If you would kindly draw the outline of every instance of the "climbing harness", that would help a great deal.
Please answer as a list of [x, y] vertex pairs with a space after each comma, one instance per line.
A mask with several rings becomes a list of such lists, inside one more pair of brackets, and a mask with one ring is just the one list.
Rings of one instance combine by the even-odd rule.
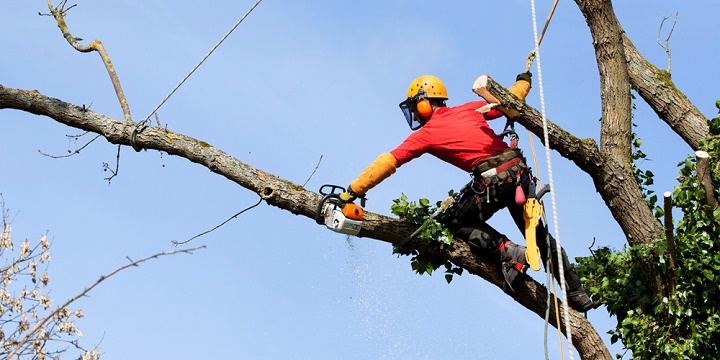
[[151, 116], [156, 113], [159, 109], [179, 88], [204, 62], [246, 18], [259, 4], [263, 0], [257, 0], [255, 4], [242, 16], [220, 40], [199, 62], [170, 92], [143, 120], [136, 125], [131, 136], [131, 145], [135, 151], [139, 152], [141, 149], [136, 143], [136, 135], [145, 128], [148, 121]]

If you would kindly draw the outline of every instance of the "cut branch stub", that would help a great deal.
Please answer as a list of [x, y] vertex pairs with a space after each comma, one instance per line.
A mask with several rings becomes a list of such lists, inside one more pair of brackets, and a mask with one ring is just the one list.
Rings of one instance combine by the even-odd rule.
[[710, 171], [709, 160], [709, 154], [704, 151], [696, 151], [697, 165], [696, 164], [698, 180], [700, 184], [703, 188], [705, 192], [705, 202], [713, 209], [717, 208], [717, 201], [715, 197]]
[[488, 75], [482, 75], [477, 78], [473, 84], [472, 88], [473, 92], [485, 99], [489, 104], [476, 110], [477, 112], [484, 113], [492, 109], [492, 108], [496, 108], [510, 118], [514, 118], [518, 116], [519, 112], [515, 109], [509, 109], [501, 105], [502, 103], [498, 98], [491, 94], [487, 87], [488, 87]]

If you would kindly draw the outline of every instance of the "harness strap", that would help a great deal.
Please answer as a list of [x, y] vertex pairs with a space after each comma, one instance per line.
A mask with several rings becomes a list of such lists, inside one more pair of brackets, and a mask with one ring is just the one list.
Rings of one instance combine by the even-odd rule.
[[483, 178], [494, 176], [512, 168], [522, 162], [523, 158], [517, 157], [495, 167], [485, 171], [480, 174]]

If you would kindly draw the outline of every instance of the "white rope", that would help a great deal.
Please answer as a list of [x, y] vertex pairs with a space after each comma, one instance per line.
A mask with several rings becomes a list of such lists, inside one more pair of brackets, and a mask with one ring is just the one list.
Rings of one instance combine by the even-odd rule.
[[222, 43], [226, 39], [245, 19], [259, 4], [263, 0], [258, 0], [245, 14], [220, 40], [199, 62], [180, 82], [150, 113], [147, 117], [138, 124], [138, 126], [145, 124], [148, 120], [179, 88], [205, 61]]
[[557, 263], [559, 274], [559, 278], [564, 301], [563, 307], [566, 331], [566, 336], [568, 340], [568, 350], [570, 360], [574, 360], [572, 348], [572, 339], [571, 328], [569, 320], [568, 301], [562, 258], [562, 254], [557, 216], [555, 192], [550, 154], [550, 149], [546, 114], [542, 79], [541, 64], [535, 6], [535, 1], [531, 0], [533, 26], [537, 67], [538, 85], [540, 98], [546, 158], [548, 170], [548, 178], [550, 189], [554, 230], [557, 249]]

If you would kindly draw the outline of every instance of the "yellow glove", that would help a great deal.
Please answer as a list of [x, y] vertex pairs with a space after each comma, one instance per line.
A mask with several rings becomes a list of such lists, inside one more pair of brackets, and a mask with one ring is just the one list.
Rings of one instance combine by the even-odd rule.
[[518, 75], [516, 79], [516, 83], [511, 86], [508, 90], [510, 93], [514, 95], [522, 101], [524, 101], [531, 88], [531, 78], [532, 74], [530, 72], [526, 72]]
[[360, 174], [358, 178], [350, 183], [349, 189], [359, 197], [362, 197], [369, 190], [394, 173], [397, 167], [397, 161], [393, 155], [389, 153], [383, 153]]

